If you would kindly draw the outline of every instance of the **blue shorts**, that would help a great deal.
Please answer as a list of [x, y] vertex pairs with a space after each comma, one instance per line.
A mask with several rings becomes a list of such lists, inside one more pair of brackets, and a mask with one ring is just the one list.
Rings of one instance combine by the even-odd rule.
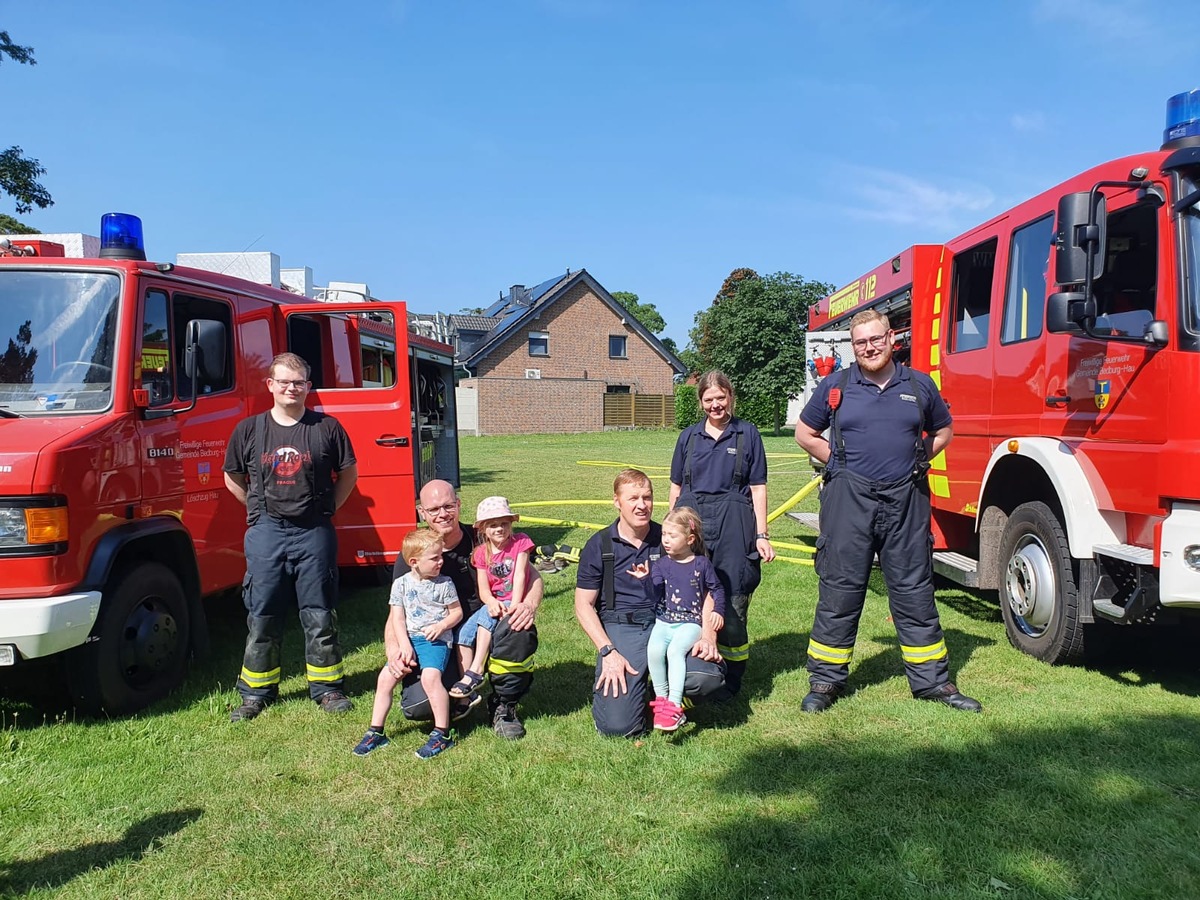
[[[478, 629], [481, 628], [493, 634], [499, 621], [490, 615], [485, 604], [453, 630], [456, 645], [471, 647], [475, 645]], [[501, 604], [506, 607], [510, 605], [510, 602]]]
[[450, 656], [450, 645], [440, 641], [432, 642], [420, 634], [410, 634], [409, 637], [417, 657], [419, 669], [435, 669], [440, 672], [444, 672]]

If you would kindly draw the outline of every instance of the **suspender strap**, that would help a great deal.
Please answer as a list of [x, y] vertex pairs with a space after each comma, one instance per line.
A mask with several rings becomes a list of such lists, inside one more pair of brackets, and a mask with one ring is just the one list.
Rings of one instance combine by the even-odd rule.
[[683, 486], [690, 489], [691, 485], [692, 455], [692, 450], [695, 437], [694, 431], [689, 437], [687, 445], [685, 449], [685, 456], [683, 478]]
[[256, 417], [255, 432], [255, 451], [258, 456], [256, 472], [260, 516], [267, 516], [267, 510], [265, 485], [266, 479], [263, 460], [265, 452], [267, 425], [267, 417], [271, 413], [265, 412]]
[[611, 533], [607, 527], [601, 532], [602, 550], [601, 555], [603, 570], [603, 578], [602, 589], [603, 593], [602, 604], [607, 610], [611, 611], [615, 609], [615, 555]]

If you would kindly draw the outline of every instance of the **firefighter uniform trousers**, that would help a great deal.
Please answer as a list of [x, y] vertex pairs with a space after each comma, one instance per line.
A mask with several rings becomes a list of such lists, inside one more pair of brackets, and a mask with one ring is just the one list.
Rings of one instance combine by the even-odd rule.
[[870, 573], [877, 552], [888, 591], [889, 603], [910, 687], [915, 696], [939, 687], [948, 681], [947, 652], [934, 600], [929, 492], [926, 480], [909, 477], [893, 483], [874, 482], [847, 471], [833, 471], [821, 492], [819, 536], [815, 564], [819, 580], [819, 598], [808, 650], [807, 666], [811, 682], [845, 687]]
[[717, 637], [719, 651], [726, 663], [726, 686], [731, 694], [736, 694], [740, 689], [749, 657], [750, 647], [747, 626], [748, 608], [751, 596], [761, 581], [761, 559], [755, 547], [755, 522], [752, 501], [738, 490], [729, 490], [719, 494], [693, 493], [685, 488], [676, 502], [676, 507], [682, 506], [694, 508], [702, 519], [703, 537], [708, 555], [726, 594], [725, 624]]
[[247, 570], [243, 585], [243, 599], [247, 609], [248, 638], [237, 689], [244, 698], [276, 699], [281, 675], [280, 654], [284, 626], [291, 609], [297, 606], [305, 640], [306, 673], [311, 697], [316, 700], [329, 691], [342, 690], [344, 673], [341, 650], [337, 638], [336, 604], [338, 593], [338, 574], [336, 564], [336, 535], [331, 521], [326, 520], [316, 527], [306, 527], [263, 514], [246, 532], [244, 543]]

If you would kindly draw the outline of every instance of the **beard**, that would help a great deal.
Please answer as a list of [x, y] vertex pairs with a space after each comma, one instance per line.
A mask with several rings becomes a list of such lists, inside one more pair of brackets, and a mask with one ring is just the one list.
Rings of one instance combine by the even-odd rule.
[[892, 360], [892, 353], [891, 348], [884, 348], [877, 356], [872, 359], [858, 358], [857, 363], [862, 371], [874, 373], [884, 370]]

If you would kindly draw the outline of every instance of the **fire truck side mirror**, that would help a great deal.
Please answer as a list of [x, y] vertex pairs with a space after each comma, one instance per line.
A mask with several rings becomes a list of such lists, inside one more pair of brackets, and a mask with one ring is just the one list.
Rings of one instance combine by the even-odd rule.
[[1087, 280], [1089, 245], [1091, 249], [1092, 280], [1103, 275], [1106, 240], [1106, 202], [1102, 193], [1078, 192], [1065, 195], [1060, 199], [1057, 214], [1057, 228], [1054, 241], [1056, 247], [1055, 280], [1059, 286], [1081, 283]]
[[1046, 330], [1052, 333], [1086, 334], [1085, 323], [1090, 309], [1091, 318], [1094, 322], [1096, 304], [1093, 298], [1089, 304], [1087, 296], [1081, 292], [1058, 292], [1050, 295], [1047, 301], [1046, 316]]
[[219, 384], [224, 380], [226, 359], [225, 346], [225, 325], [217, 320], [188, 320], [185, 332], [185, 353], [184, 366], [186, 377], [194, 382], [198, 380], [206, 384]]

